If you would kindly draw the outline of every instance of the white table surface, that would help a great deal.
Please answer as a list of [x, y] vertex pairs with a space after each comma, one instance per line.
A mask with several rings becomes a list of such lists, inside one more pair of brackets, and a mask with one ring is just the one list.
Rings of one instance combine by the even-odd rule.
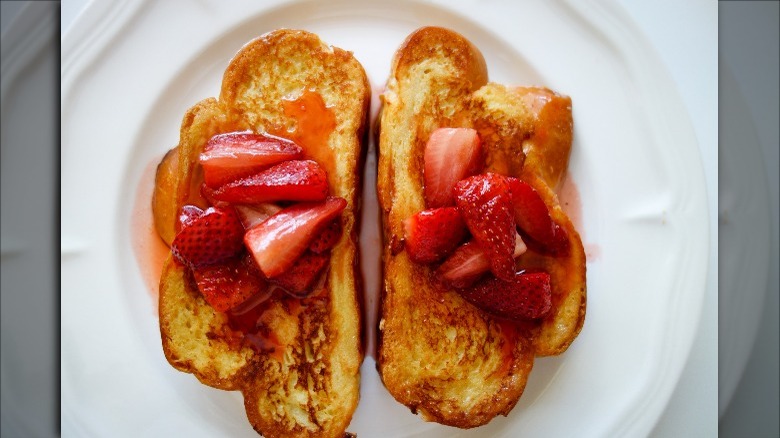
[[[690, 356], [679, 385], [652, 435], [658, 437], [688, 436], [693, 437], [716, 436], [718, 432], [717, 351], [717, 298], [718, 294], [717, 273], [717, 91], [718, 84], [717, 63], [718, 2], [710, 0], [699, 0], [684, 2], [668, 0], [649, 2], [619, 0], [655, 48], [672, 75], [683, 101], [687, 108], [699, 142], [708, 190], [710, 225], [712, 231], [710, 265], [701, 321]], [[61, 3], [61, 31], [64, 36], [82, 10], [88, 6], [88, 0], [66, 0]]]

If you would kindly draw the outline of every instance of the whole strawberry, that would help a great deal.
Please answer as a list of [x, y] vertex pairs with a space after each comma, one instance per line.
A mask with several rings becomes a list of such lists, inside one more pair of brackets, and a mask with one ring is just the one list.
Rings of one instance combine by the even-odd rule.
[[552, 305], [551, 296], [550, 275], [545, 272], [522, 272], [516, 272], [510, 281], [505, 281], [491, 276], [487, 277], [470, 288], [458, 290], [463, 298], [483, 310], [494, 315], [514, 320], [533, 319], [543, 318], [549, 311]]

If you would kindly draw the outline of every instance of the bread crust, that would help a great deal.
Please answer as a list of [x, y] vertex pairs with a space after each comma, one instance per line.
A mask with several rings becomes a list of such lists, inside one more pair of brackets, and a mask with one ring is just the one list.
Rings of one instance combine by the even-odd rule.
[[[463, 36], [441, 27], [423, 27], [410, 35], [395, 54], [380, 116], [377, 192], [382, 211], [383, 245], [382, 255], [383, 277], [379, 329], [378, 368], [385, 386], [396, 399], [427, 420], [467, 429], [485, 424], [497, 415], [508, 415], [523, 392], [535, 356], [559, 354], [566, 350], [583, 326], [585, 311], [585, 257], [580, 237], [558, 203], [555, 191], [567, 169], [572, 136], [571, 99], [543, 88], [509, 88], [488, 82], [486, 64], [480, 52]], [[437, 281], [432, 268], [411, 262], [403, 248], [403, 220], [425, 208], [423, 193], [423, 150], [432, 131], [440, 127], [464, 127], [478, 129], [486, 155], [486, 171], [519, 177], [533, 186], [541, 194], [556, 221], [569, 232], [570, 252], [566, 257], [550, 257], [528, 251], [518, 259], [518, 266], [541, 267], [552, 274], [553, 310], [540, 322], [512, 323], [489, 316]]]
[[160, 284], [159, 315], [163, 350], [169, 363], [179, 370], [193, 374], [204, 384], [217, 388], [242, 391], [249, 421], [256, 431], [265, 436], [344, 436], [359, 399], [359, 369], [362, 361], [359, 259], [357, 245], [361, 166], [365, 151], [364, 139], [370, 91], [365, 71], [351, 53], [325, 44], [315, 35], [304, 31], [283, 29], [268, 33], [246, 44], [235, 56], [225, 71], [219, 99], [209, 98], [190, 108], [183, 118], [178, 148], [177, 203], [169, 207], [177, 211], [191, 196], [190, 182], [199, 169], [197, 158], [205, 143], [215, 134], [248, 129], [283, 136], [303, 127], [303, 119], [285, 110], [284, 102], [290, 102], [306, 93], [316, 94], [335, 122], [331, 131], [322, 134], [323, 147], [304, 148], [304, 155], [318, 160], [328, 172], [332, 195], [345, 198], [348, 204], [341, 217], [344, 233], [332, 251], [323, 291], [301, 300], [284, 298], [270, 300], [260, 319], [277, 344], [273, 352], [258, 352], [242, 343], [230, 329], [226, 315], [211, 308], [196, 289], [190, 271], [170, 257], [165, 264]]

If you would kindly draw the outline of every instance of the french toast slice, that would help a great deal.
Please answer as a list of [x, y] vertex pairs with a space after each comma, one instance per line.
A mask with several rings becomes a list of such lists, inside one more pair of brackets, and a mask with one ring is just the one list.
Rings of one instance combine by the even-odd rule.
[[231, 61], [224, 74], [219, 99], [207, 98], [189, 109], [184, 116], [174, 159], [173, 189], [164, 191], [173, 202], [155, 202], [155, 217], [166, 223], [157, 224], [158, 231], [169, 243], [175, 233], [177, 215], [183, 205], [204, 202], [194, 182], [203, 177], [198, 158], [206, 143], [216, 134], [246, 130], [288, 138], [302, 146], [305, 157], [317, 161], [328, 173], [330, 195], [345, 198], [347, 206], [341, 214], [342, 235], [331, 251], [322, 289], [307, 298], [284, 297], [267, 301], [259, 320], [274, 348], [260, 349], [250, 348], [231, 327], [227, 315], [212, 308], [199, 292], [190, 269], [171, 256], [166, 261], [160, 282], [159, 317], [162, 344], [166, 359], [175, 369], [194, 374], [203, 384], [226, 390], [239, 390], [243, 394], [247, 416], [254, 429], [264, 436], [312, 436], [343, 437], [359, 400], [359, 368], [363, 359], [360, 310], [362, 297], [357, 243], [362, 163], [370, 90], [365, 71], [351, 53], [325, 44], [317, 36], [306, 31], [281, 29], [264, 35], [246, 44]]
[[[535, 356], [556, 355], [566, 350], [582, 328], [585, 314], [586, 288], [584, 251], [579, 235], [559, 205], [555, 191], [567, 169], [572, 139], [571, 99], [543, 88], [511, 88], [488, 82], [486, 63], [478, 49], [463, 36], [444, 28], [424, 27], [411, 34], [396, 52], [382, 102], [379, 124], [377, 193], [382, 212], [383, 242], [383, 281], [379, 328], [378, 367], [383, 382], [392, 396], [426, 420], [467, 429], [485, 424], [498, 414], [507, 415], [523, 393]], [[551, 275], [552, 308], [543, 319], [518, 322], [493, 317], [466, 301], [459, 293], [436, 279], [435, 266], [413, 263], [404, 247], [404, 220], [425, 209], [423, 152], [432, 131], [444, 127], [477, 129], [485, 156], [485, 171], [520, 178], [539, 192], [553, 219], [568, 233], [569, 251], [566, 255], [551, 256], [529, 250], [516, 259], [516, 268], [539, 268]]]

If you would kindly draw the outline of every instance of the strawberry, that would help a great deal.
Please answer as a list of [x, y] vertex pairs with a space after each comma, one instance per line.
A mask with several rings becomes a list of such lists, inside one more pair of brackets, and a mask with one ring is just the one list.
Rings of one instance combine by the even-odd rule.
[[[474, 240], [472, 240], [458, 247], [450, 257], [437, 269], [437, 273], [440, 279], [450, 286], [456, 288], [462, 288], [469, 287], [482, 276], [482, 274], [490, 270], [490, 261], [485, 253]], [[520, 235], [516, 233], [513, 257], [517, 257], [525, 252], [527, 248]]]
[[526, 237], [527, 244], [540, 253], [556, 255], [568, 253], [569, 241], [566, 231], [555, 222], [542, 198], [534, 188], [525, 182], [511, 177], [506, 179], [509, 184], [512, 200], [515, 222]]
[[304, 298], [313, 292], [313, 286], [328, 265], [329, 260], [329, 256], [325, 254], [319, 254], [309, 251], [298, 258], [290, 268], [280, 275], [273, 278], [269, 281], [279, 286], [291, 295], [298, 298]]
[[268, 203], [260, 203], [262, 204], [250, 205], [236, 205], [235, 208], [245, 229], [249, 229], [262, 222], [271, 216], [279, 212], [282, 208], [274, 204]]
[[302, 156], [302, 148], [292, 141], [263, 134], [255, 134], [248, 131], [215, 135], [211, 138], [199, 156], [199, 160], [203, 168], [205, 183], [210, 187], [215, 188], [235, 180], [255, 173], [265, 167], [287, 160], [297, 159]]
[[260, 268], [265, 275], [270, 278], [280, 275], [290, 268], [298, 257], [304, 252], [318, 234], [331, 221], [343, 211], [347, 204], [345, 199], [337, 197], [329, 197], [323, 201], [315, 203], [299, 203], [283, 209], [263, 222], [247, 231], [244, 237], [244, 242]]
[[470, 288], [464, 289], [458, 291], [465, 299], [477, 307], [491, 314], [513, 320], [536, 319], [544, 317], [552, 307], [551, 296], [550, 275], [545, 272], [525, 272], [521, 271], [516, 273], [510, 281], [502, 280], [491, 276], [486, 278]]
[[189, 221], [174, 238], [171, 247], [172, 254], [181, 262], [193, 268], [201, 267], [206, 265], [215, 264], [237, 255], [242, 250], [242, 238], [244, 234], [244, 229], [233, 207], [222, 208], [210, 207], [199, 216]]
[[310, 245], [309, 248], [313, 253], [321, 254], [329, 250], [339, 242], [342, 232], [342, 227], [340, 219], [336, 218], [326, 227], [315, 238]]
[[218, 264], [200, 267], [193, 270], [194, 277], [200, 291], [206, 301], [217, 311], [224, 312], [244, 302], [255, 295], [265, 291], [269, 286], [251, 258], [247, 255], [241, 258], [237, 257]]
[[406, 250], [411, 260], [417, 263], [426, 264], [434, 263], [449, 255], [461, 242], [466, 237], [467, 231], [466, 226], [458, 210], [453, 207], [442, 207], [419, 212], [404, 221], [405, 236], [404, 241]]
[[327, 174], [316, 162], [308, 160], [294, 160], [281, 163], [260, 172], [254, 175], [234, 181], [220, 187], [213, 192], [213, 197], [218, 200], [232, 203], [253, 204], [274, 201], [320, 201], [325, 199], [328, 194], [328, 187]]
[[470, 177], [458, 182], [453, 189], [457, 208], [461, 213], [468, 228], [477, 243], [487, 255], [494, 275], [505, 280], [510, 280], [514, 275], [514, 262], [512, 257], [514, 246], [515, 227], [509, 186], [505, 177], [497, 174], [487, 173]]
[[183, 228], [190, 224], [195, 219], [203, 214], [203, 210], [195, 205], [183, 205], [179, 213], [179, 229]]
[[474, 129], [458, 128], [439, 128], [432, 133], [425, 147], [424, 156], [424, 194], [427, 208], [435, 208], [453, 205], [452, 187], [460, 180], [479, 171], [483, 166], [483, 159], [479, 136]]

